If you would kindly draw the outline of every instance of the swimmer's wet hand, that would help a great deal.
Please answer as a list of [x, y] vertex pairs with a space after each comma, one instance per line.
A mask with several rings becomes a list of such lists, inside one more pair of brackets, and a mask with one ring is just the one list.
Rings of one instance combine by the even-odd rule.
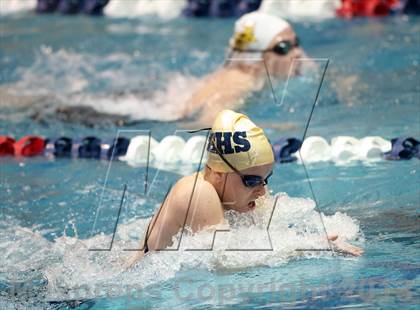
[[139, 251], [124, 263], [124, 268], [127, 270], [133, 268], [140, 259], [144, 256], [144, 252], [143, 251]]
[[347, 242], [343, 239], [339, 237], [337, 236], [339, 235], [332, 235], [327, 237], [331, 242], [332, 240], [332, 245], [334, 246], [334, 250], [340, 253], [353, 255], [354, 256], [360, 256], [365, 252], [362, 248], [355, 246]]

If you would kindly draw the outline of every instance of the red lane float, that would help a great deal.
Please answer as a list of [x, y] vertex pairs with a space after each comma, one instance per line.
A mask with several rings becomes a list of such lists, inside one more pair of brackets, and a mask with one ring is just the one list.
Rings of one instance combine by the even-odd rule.
[[0, 156], [14, 155], [14, 145], [15, 141], [12, 137], [6, 136], [0, 136]]
[[349, 18], [361, 16], [376, 16], [376, 17], [389, 15], [395, 9], [401, 5], [400, 0], [341, 0], [342, 4], [340, 8], [336, 10], [337, 16], [345, 18]]
[[14, 143], [14, 146], [15, 156], [23, 156], [27, 157], [36, 156], [42, 154], [44, 150], [45, 146], [45, 140], [40, 137], [36, 136], [25, 136], [21, 138], [21, 139]]

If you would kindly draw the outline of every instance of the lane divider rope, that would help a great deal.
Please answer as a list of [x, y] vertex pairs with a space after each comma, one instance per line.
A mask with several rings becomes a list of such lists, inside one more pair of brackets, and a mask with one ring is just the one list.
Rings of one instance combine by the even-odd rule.
[[[159, 142], [155, 139], [146, 135], [141, 135], [130, 138], [120, 137], [116, 139], [102, 140], [93, 136], [89, 136], [79, 139], [74, 139], [67, 137], [45, 138], [33, 135], [28, 135], [17, 140], [9, 136], [0, 136], [0, 156], [30, 157], [43, 155], [49, 158], [57, 157], [102, 159], [106, 160], [117, 159], [123, 161], [132, 166], [144, 166], [148, 161], [161, 164], [174, 165], [178, 163], [191, 164], [196, 164], [200, 162], [203, 149], [206, 145], [206, 137], [202, 135], [194, 135], [186, 141], [180, 136], [170, 135], [165, 137]], [[387, 140], [379, 136], [370, 136], [359, 139], [351, 136], [339, 136], [332, 138], [330, 142], [319, 136], [310, 136], [303, 141], [292, 137], [282, 137], [272, 143], [276, 162], [285, 163], [297, 161], [299, 163], [333, 162], [341, 164], [357, 161], [375, 161], [383, 159], [390, 160], [406, 160], [416, 157], [420, 159], [420, 142], [413, 137], [401, 137]]]

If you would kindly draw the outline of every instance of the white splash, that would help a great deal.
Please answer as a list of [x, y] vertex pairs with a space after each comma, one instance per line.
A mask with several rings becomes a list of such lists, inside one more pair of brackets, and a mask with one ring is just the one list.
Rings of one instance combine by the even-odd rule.
[[122, 115], [127, 116], [133, 120], [143, 120], [147, 119], [154, 120], [170, 121], [179, 119], [183, 117], [183, 112], [186, 107], [189, 98], [194, 84], [196, 83], [196, 79], [184, 76], [180, 74], [174, 73], [168, 82], [166, 88], [154, 91], [150, 94], [143, 94], [135, 92], [129, 92], [121, 94], [110, 95], [104, 94], [76, 94], [72, 96], [66, 101], [69, 101], [68, 105], [81, 106], [89, 106], [98, 112], [115, 115]]
[[[42, 46], [33, 64], [28, 68], [17, 68], [17, 73], [20, 77], [18, 82], [1, 86], [0, 91], [7, 99], [5, 105], [9, 102], [18, 102], [12, 106], [30, 107], [44, 105], [43, 109], [51, 108], [51, 105], [72, 106], [88, 106], [101, 113], [126, 116], [133, 120], [140, 120], [147, 119], [169, 121], [181, 118], [189, 97], [197, 82], [196, 78], [176, 73], [162, 73], [160, 68], [152, 68], [147, 80], [139, 72], [139, 65], [134, 63], [139, 54], [114, 53], [104, 56], [100, 56], [61, 49], [54, 51], [50, 46]], [[107, 92], [96, 91], [99, 89], [107, 89]]]
[[[4, 281], [14, 281], [15, 275], [24, 274], [33, 268], [49, 281], [45, 295], [45, 300], [61, 300], [95, 298], [112, 294], [128, 294], [128, 290], [137, 290], [176, 277], [176, 272], [198, 268], [211, 271], [226, 269], [248, 268], [258, 266], [275, 267], [301, 257], [332, 257], [330, 252], [312, 252], [306, 255], [295, 250], [305, 248], [327, 248], [328, 245], [320, 219], [320, 214], [314, 209], [315, 205], [311, 199], [293, 198], [281, 193], [274, 196], [263, 197], [258, 200], [256, 211], [245, 214], [227, 212], [226, 217], [230, 224], [230, 232], [217, 232], [212, 251], [192, 251], [188, 249], [207, 249], [212, 247], [213, 231], [203, 231], [194, 235], [184, 232], [179, 252], [163, 251], [149, 254], [140, 261], [130, 270], [126, 270], [125, 264], [133, 252], [122, 251], [127, 248], [136, 249], [150, 219], [140, 219], [119, 226], [116, 234], [112, 251], [89, 251], [89, 249], [109, 247], [112, 236], [101, 234], [86, 240], [77, 239], [77, 229], [73, 227], [76, 237], [63, 236], [51, 242], [46, 241], [39, 232], [17, 226], [12, 220], [0, 224], [0, 272]], [[363, 242], [364, 238], [357, 221], [342, 213], [338, 212], [330, 216], [322, 215], [329, 234], [338, 234], [352, 242]], [[178, 245], [180, 234], [174, 237], [174, 248]]]

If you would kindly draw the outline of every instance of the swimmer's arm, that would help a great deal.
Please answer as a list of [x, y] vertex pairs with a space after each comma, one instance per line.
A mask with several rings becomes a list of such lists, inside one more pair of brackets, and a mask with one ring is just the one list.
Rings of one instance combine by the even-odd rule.
[[[347, 255], [347, 254], [355, 256], [360, 256], [365, 252], [362, 248], [355, 246], [347, 242], [346, 239], [337, 235], [328, 235], [328, 242], [329, 242], [331, 246], [333, 251], [336, 253]], [[326, 249], [320, 249], [323, 250], [331, 250], [328, 248], [324, 248]], [[324, 241], [325, 236], [321, 237]], [[313, 251], [317, 251], [316, 249], [312, 249]]]
[[[139, 260], [145, 256], [144, 250], [146, 243], [146, 237], [147, 241], [148, 250], [150, 251], [158, 249], [162, 249], [169, 245], [171, 241], [172, 236], [178, 231], [179, 227], [173, 227], [174, 221], [171, 221], [172, 214], [167, 212], [169, 208], [168, 208], [172, 203], [171, 195], [168, 195], [168, 197], [164, 204], [159, 209], [154, 215], [150, 221], [148, 225], [149, 228], [148, 235], [143, 237], [139, 244], [138, 249], [134, 255], [130, 258], [126, 264], [125, 263], [126, 268], [130, 268], [134, 266]], [[159, 223], [163, 223], [162, 225], [158, 225]]]
[[174, 226], [174, 221], [170, 219], [173, 215], [167, 212], [171, 204], [171, 200], [169, 198], [162, 207], [161, 205], [162, 212], [157, 211], [152, 218], [149, 224], [149, 230], [148, 235], [143, 237], [139, 244], [138, 249], [134, 255], [130, 258], [126, 264], [126, 268], [130, 268], [134, 266], [137, 262], [145, 256], [144, 252], [146, 239], [147, 237], [147, 244], [149, 252], [151, 251], [163, 249], [171, 244], [172, 236], [176, 234], [180, 227]]
[[[125, 269], [129, 269], [133, 267], [140, 259], [144, 257], [145, 253], [144, 252], [145, 248], [145, 244], [146, 236], [144, 236], [140, 242], [137, 249], [135, 250], [135, 254], [130, 257], [124, 264]], [[156, 215], [156, 213], [152, 219], [153, 222]]]
[[143, 239], [140, 243], [139, 248], [133, 256], [129, 258], [129, 259], [124, 265], [125, 269], [129, 269], [133, 267], [144, 255], [144, 237]]
[[365, 252], [362, 248], [355, 246], [347, 242], [342, 238], [337, 235], [329, 235], [328, 238], [330, 242], [331, 240], [333, 247], [334, 245], [334, 250], [340, 252], [344, 254], [349, 254], [355, 256], [360, 256]]

